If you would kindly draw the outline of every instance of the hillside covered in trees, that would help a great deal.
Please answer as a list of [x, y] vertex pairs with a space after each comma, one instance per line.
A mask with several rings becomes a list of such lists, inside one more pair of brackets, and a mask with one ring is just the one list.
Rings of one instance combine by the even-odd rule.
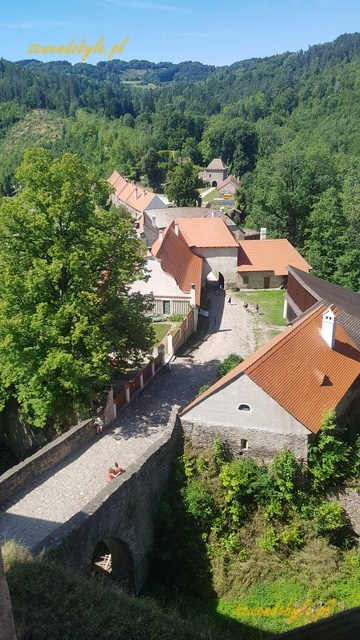
[[178, 64], [115, 60], [94, 65], [83, 63], [24, 61], [16, 63], [0, 60], [0, 194], [12, 195], [16, 189], [15, 171], [22, 159], [24, 148], [31, 146], [45, 146], [56, 156], [66, 152], [78, 152], [84, 162], [95, 169], [98, 178], [106, 178], [115, 168], [130, 177], [151, 185], [150, 174], [158, 167], [160, 176], [169, 176], [178, 160], [190, 159], [195, 165], [202, 166], [219, 155], [228, 165], [230, 172], [240, 176], [243, 184], [238, 195], [238, 206], [246, 215], [246, 225], [254, 227], [266, 226], [270, 237], [286, 237], [298, 248], [314, 267], [314, 273], [355, 290], [360, 290], [360, 135], [358, 127], [360, 104], [360, 33], [342, 35], [332, 43], [310, 47], [307, 51], [289, 52], [262, 59], [252, 59], [217, 68], [192, 61]]

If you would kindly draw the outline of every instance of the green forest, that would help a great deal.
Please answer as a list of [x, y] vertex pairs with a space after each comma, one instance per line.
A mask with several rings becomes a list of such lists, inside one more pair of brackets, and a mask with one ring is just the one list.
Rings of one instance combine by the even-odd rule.
[[250, 59], [219, 68], [194, 62], [175, 64], [115, 60], [94, 65], [83, 63], [24, 61], [14, 63], [0, 60], [0, 194], [13, 195], [18, 185], [15, 174], [26, 147], [43, 146], [57, 157], [66, 152], [77, 152], [85, 164], [93, 168], [98, 178], [107, 178], [114, 169], [151, 187], [156, 187], [172, 174], [178, 163], [188, 159], [197, 167], [205, 166], [214, 157], [221, 157], [233, 174], [240, 176], [242, 185], [237, 195], [237, 206], [244, 213], [247, 228], [267, 227], [269, 237], [287, 237], [313, 265], [313, 273], [355, 290], [360, 289], [360, 219], [358, 212], [360, 201], [360, 136], [358, 127], [360, 103], [360, 33], [342, 35], [333, 42], [310, 47], [307, 51], [289, 52], [262, 59]]

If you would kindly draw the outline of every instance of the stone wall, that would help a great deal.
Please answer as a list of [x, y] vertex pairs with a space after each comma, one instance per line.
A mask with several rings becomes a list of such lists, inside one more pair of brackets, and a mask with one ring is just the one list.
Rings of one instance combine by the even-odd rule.
[[99, 542], [105, 541], [111, 550], [113, 565], [121, 576], [123, 560], [126, 554], [132, 559], [133, 573], [133, 580], [127, 583], [133, 585], [133, 589], [137, 594], [141, 589], [149, 572], [149, 555], [153, 545], [153, 514], [164, 492], [167, 488], [170, 475], [176, 458], [182, 451], [182, 432], [177, 413], [178, 408], [174, 406], [167, 426], [163, 432], [138, 460], [128, 467], [125, 474], [114, 479], [111, 484], [103, 488], [93, 500], [86, 505], [83, 510], [58, 529], [55, 536], [50, 536], [38, 546], [48, 552], [60, 546], [59, 553], [64, 564], [71, 568], [90, 570], [93, 553]]
[[356, 533], [360, 535], [360, 494], [356, 490], [349, 488], [344, 487], [340, 487], [328, 494], [329, 500], [334, 501], [339, 501], [342, 506], [348, 515], [350, 521], [353, 528]]
[[[219, 436], [222, 441], [227, 443], [235, 456], [244, 455], [265, 463], [271, 462], [275, 456], [285, 448], [291, 449], [298, 460], [307, 461], [308, 435], [303, 436], [263, 430], [244, 428], [217, 426], [199, 422], [193, 423], [185, 419], [187, 418], [181, 418], [181, 422], [185, 435], [196, 445], [203, 448], [208, 448], [212, 446], [216, 436]], [[246, 441], [246, 447], [244, 447], [244, 441]]]
[[22, 488], [26, 486], [41, 474], [57, 463], [64, 459], [78, 447], [92, 439], [96, 434], [93, 419], [79, 423], [64, 434], [60, 436], [37, 452], [26, 459], [0, 476], [0, 504], [1, 504]]
[[230, 247], [226, 248], [194, 248], [193, 252], [203, 258], [202, 277], [202, 286], [205, 285], [207, 276], [213, 271], [215, 273], [219, 272], [223, 275], [224, 279], [225, 288], [233, 289], [236, 287], [237, 273], [236, 274], [238, 249], [235, 247]]
[[[281, 276], [275, 276], [274, 272], [264, 271], [263, 272], [259, 271], [260, 272], [242, 272], [237, 274], [237, 286], [243, 289], [264, 289], [264, 278], [269, 276], [270, 280], [269, 288], [279, 288], [281, 285], [284, 278]], [[243, 277], [248, 277], [248, 281], [245, 285]]]

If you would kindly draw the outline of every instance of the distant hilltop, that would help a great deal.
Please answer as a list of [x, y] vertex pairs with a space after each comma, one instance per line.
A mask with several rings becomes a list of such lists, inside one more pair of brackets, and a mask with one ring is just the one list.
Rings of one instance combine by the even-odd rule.
[[318, 56], [320, 65], [335, 58], [343, 58], [347, 60], [354, 55], [360, 55], [360, 33], [355, 33], [341, 35], [332, 42], [310, 46], [306, 51], [286, 52], [263, 58], [255, 58], [239, 61], [235, 61], [231, 65], [219, 66], [204, 64], [198, 61], [185, 61], [178, 63], [163, 61], [157, 63], [145, 60], [134, 60], [126, 61], [122, 59], [116, 59], [109, 61], [101, 61], [94, 65], [87, 62], [78, 62], [74, 64], [64, 60], [45, 62], [35, 59], [18, 60], [16, 64], [33, 69], [62, 73], [82, 72], [98, 79], [104, 79], [110, 75], [120, 75], [123, 82], [146, 85], [158, 85], [173, 82], [196, 82], [204, 80], [220, 70], [234, 70], [242, 67], [246, 68], [253, 65], [262, 60], [284, 61], [296, 55], [302, 57], [304, 64]]

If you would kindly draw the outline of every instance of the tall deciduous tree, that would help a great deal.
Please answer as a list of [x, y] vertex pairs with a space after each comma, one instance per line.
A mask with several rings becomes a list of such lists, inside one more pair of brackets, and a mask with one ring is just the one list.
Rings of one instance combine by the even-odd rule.
[[151, 345], [152, 332], [148, 321], [143, 313], [148, 307], [147, 301], [140, 296], [129, 296], [129, 285], [141, 275], [142, 247], [132, 232], [130, 221], [97, 206], [106, 199], [107, 185], [97, 181], [76, 155], [66, 154], [54, 161], [45, 149], [27, 150], [17, 173], [22, 188], [17, 196], [3, 200], [0, 207], [0, 235], [2, 239], [0, 249], [0, 398], [2, 407], [10, 394], [18, 400], [21, 413], [30, 423], [38, 426], [72, 417], [74, 413], [88, 407], [109, 381], [113, 372], [120, 370], [129, 362], [136, 363]]
[[170, 178], [170, 183], [166, 190], [166, 193], [170, 200], [174, 201], [176, 205], [180, 207], [189, 206], [194, 206], [199, 203], [200, 195], [197, 187], [199, 182], [197, 171], [192, 162], [189, 161], [183, 164], [179, 164], [174, 170]]
[[343, 254], [345, 247], [345, 219], [343, 215], [341, 199], [335, 188], [331, 187], [321, 195], [319, 199], [314, 205], [308, 219], [308, 239], [305, 243], [305, 250], [307, 259], [312, 266], [314, 275], [324, 278], [328, 280], [333, 280], [338, 258]]

